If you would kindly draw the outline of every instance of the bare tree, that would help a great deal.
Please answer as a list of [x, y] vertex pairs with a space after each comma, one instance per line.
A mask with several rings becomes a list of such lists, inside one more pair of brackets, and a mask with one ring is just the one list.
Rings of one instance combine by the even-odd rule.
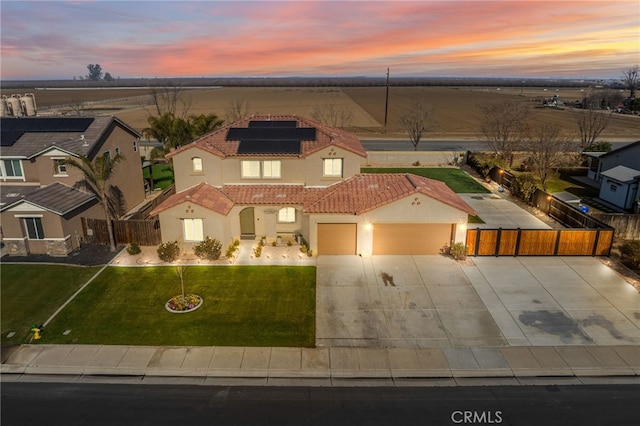
[[528, 112], [526, 108], [522, 103], [511, 101], [496, 103], [481, 107], [483, 112], [483, 119], [481, 127], [482, 137], [484, 141], [488, 144], [489, 148], [495, 152], [498, 157], [504, 161], [508, 161], [510, 167], [513, 163], [513, 155], [520, 147], [528, 126], [527, 121]]
[[[152, 104], [155, 110], [157, 116], [162, 116], [167, 113], [168, 113], [175, 117], [186, 117], [191, 106], [192, 100], [185, 95], [186, 88], [177, 85], [173, 85], [169, 83], [166, 85], [155, 85], [151, 87], [151, 92]], [[177, 115], [179, 109], [181, 110], [181, 114]]]
[[640, 66], [636, 65], [623, 72], [623, 82], [627, 90], [629, 90], [629, 98], [635, 98], [635, 93], [637, 89], [640, 84]]
[[242, 99], [235, 99], [228, 104], [225, 110], [225, 118], [227, 123], [232, 123], [240, 120], [250, 115], [251, 106], [248, 100]]
[[435, 127], [435, 121], [433, 120], [434, 110], [432, 107], [420, 102], [399, 118], [402, 125], [408, 133], [410, 140], [416, 151], [424, 133], [433, 130]]
[[599, 109], [588, 103], [584, 108], [576, 113], [576, 123], [578, 130], [580, 141], [580, 147], [583, 151], [593, 144], [599, 136], [607, 127], [610, 123], [612, 119], [612, 112]]
[[323, 106], [319, 106], [315, 107], [311, 114], [313, 119], [326, 125], [336, 128], [344, 128], [350, 125], [352, 114], [347, 108], [339, 108], [333, 104]]
[[527, 144], [530, 152], [533, 165], [538, 176], [543, 189], [546, 190], [546, 183], [554, 168], [558, 168], [565, 164], [569, 164], [574, 160], [573, 155], [575, 152], [575, 144], [571, 139], [562, 137], [560, 126], [553, 124], [542, 122], [536, 122], [530, 130], [530, 136]]

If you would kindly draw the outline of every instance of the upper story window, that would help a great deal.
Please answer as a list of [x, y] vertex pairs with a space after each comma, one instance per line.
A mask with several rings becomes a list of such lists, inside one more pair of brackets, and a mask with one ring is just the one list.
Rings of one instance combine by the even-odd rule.
[[0, 162], [0, 176], [6, 179], [12, 179], [21, 178], [24, 176], [20, 160], [14, 159], [5, 159]]
[[260, 161], [245, 160], [241, 162], [241, 176], [244, 178], [260, 178]]
[[198, 157], [194, 157], [193, 159], [192, 157], [192, 171], [195, 173], [201, 173], [203, 170], [203, 165], [202, 158]]
[[343, 171], [343, 159], [339, 158], [331, 158], [327, 159], [323, 159], [323, 176], [328, 177], [342, 177]]
[[110, 162], [111, 160], [111, 152], [108, 150], [103, 153], [104, 160], [107, 162]]
[[243, 160], [241, 163], [241, 174], [242, 178], [254, 178], [277, 179], [281, 178], [281, 160], [266, 160], [262, 161], [254, 160]]
[[67, 170], [67, 166], [68, 165], [64, 164], [64, 159], [53, 159], [54, 163], [54, 170], [55, 176], [68, 176]]
[[262, 170], [264, 178], [281, 178], [281, 162], [278, 160], [273, 160], [271, 161], [262, 161]]
[[278, 212], [278, 219], [277, 217], [278, 222], [285, 223], [294, 223], [296, 220], [295, 212], [295, 208], [291, 207], [283, 207], [285, 208], [281, 208]]

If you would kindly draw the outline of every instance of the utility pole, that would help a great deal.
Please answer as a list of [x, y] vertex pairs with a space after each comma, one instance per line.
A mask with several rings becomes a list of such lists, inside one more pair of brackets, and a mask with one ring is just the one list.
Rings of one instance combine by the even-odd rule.
[[388, 109], [389, 91], [389, 68], [387, 68], [386, 85], [386, 91], [385, 108], [384, 121], [383, 134], [386, 134], [387, 128]]

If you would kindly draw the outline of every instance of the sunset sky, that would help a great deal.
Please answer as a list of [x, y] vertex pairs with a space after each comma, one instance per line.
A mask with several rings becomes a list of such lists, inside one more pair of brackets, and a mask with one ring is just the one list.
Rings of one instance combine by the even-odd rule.
[[544, 1], [530, 0], [488, 1], [230, 1], [1, 1], [0, 5], [1, 27], [1, 79], [70, 79], [88, 73], [87, 64], [97, 63], [114, 77], [245, 76], [382, 76], [389, 66], [394, 75], [426, 76], [620, 78], [623, 70], [640, 63], [640, 0], [579, 1], [575, 0]]

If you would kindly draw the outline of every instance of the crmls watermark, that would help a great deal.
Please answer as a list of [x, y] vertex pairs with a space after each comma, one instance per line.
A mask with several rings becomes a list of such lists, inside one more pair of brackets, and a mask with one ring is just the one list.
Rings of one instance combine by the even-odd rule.
[[503, 420], [501, 411], [454, 411], [451, 415], [451, 419], [453, 423], [458, 424], [500, 424]]

